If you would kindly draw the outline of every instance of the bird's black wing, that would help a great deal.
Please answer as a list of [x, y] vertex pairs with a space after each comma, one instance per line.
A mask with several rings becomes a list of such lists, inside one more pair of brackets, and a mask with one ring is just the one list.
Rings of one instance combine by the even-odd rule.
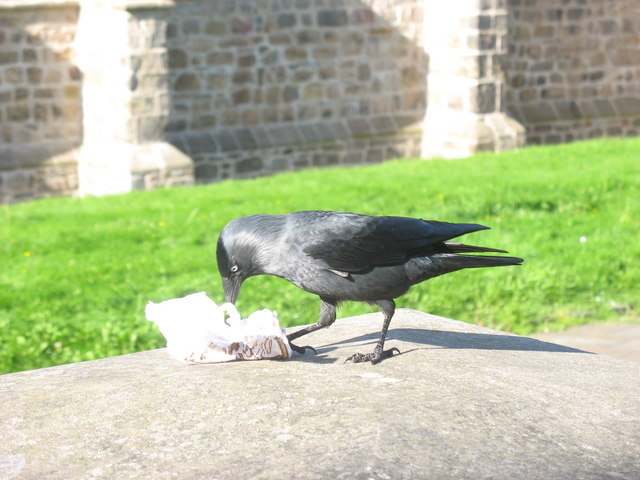
[[458, 224], [401, 217], [372, 217], [361, 215], [337, 212], [300, 212], [303, 216], [299, 219], [304, 228], [304, 233], [298, 238], [298, 242], [304, 253], [326, 264], [328, 269], [340, 272], [360, 272], [376, 266], [395, 265], [402, 263], [412, 256], [433, 253], [436, 247], [446, 240], [468, 233], [489, 228], [478, 224]]

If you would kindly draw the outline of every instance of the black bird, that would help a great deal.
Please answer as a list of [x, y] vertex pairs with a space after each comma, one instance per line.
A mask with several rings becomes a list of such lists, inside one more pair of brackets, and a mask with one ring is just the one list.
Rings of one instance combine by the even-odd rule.
[[[331, 324], [335, 321], [337, 304], [344, 301], [357, 301], [377, 304], [383, 312], [384, 320], [380, 338], [372, 353], [352, 355], [347, 361], [377, 363], [393, 354], [397, 349], [383, 350], [386, 334], [395, 309], [394, 299], [406, 293], [411, 286], [437, 276], [467, 268], [517, 265], [523, 262], [522, 258], [499, 256], [465, 255], [480, 252], [508, 253], [504, 250], [460, 244], [449, 240], [461, 235], [490, 228], [479, 224], [450, 223], [403, 217], [384, 216], [378, 217], [331, 211], [303, 211], [282, 215], [254, 215], [238, 218], [227, 224], [221, 233], [217, 245], [217, 261], [227, 302], [235, 303], [243, 280], [253, 276], [267, 274], [283, 278], [304, 290], [320, 297], [320, 317], [318, 322], [288, 335], [290, 341]], [[293, 350], [303, 353], [307, 347], [292, 346]]]

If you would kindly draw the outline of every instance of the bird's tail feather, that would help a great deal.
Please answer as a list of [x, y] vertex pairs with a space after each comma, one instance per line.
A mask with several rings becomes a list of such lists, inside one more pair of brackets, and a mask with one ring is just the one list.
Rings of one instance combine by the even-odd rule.
[[504, 250], [487, 247], [468, 245], [456, 242], [444, 242], [441, 246], [439, 253], [479, 253], [483, 252], [500, 253], [509, 253]]
[[424, 280], [423, 275], [428, 272], [428, 278], [434, 277], [464, 269], [471, 268], [477, 268], [518, 265], [525, 261], [521, 258], [516, 257], [500, 256], [469, 255], [446, 253], [440, 253], [421, 259], [429, 262], [429, 267], [420, 274], [420, 281]]
[[452, 255], [451, 261], [456, 263], [459, 262], [462, 266], [462, 268], [472, 268], [485, 267], [502, 266], [519, 265], [523, 263], [524, 259], [518, 257], [500, 256], [462, 255]]
[[519, 265], [524, 261], [522, 258], [505, 256], [469, 255], [450, 253], [437, 253], [429, 256], [415, 258], [407, 263], [407, 272], [412, 283], [415, 284], [431, 278], [464, 269], [490, 267]]
[[463, 255], [459, 254], [443, 254], [439, 255], [435, 255], [431, 258], [439, 257], [436, 263], [448, 273], [462, 269], [518, 265], [524, 263], [523, 259], [518, 257], [500, 256]]

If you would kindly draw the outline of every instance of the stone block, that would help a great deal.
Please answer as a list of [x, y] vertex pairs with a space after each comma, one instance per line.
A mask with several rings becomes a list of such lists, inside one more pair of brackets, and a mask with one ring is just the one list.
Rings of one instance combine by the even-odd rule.
[[200, 33], [200, 21], [197, 19], [192, 19], [190, 18], [183, 21], [181, 30], [184, 35], [192, 35]]
[[228, 86], [229, 82], [229, 76], [225, 73], [212, 73], [207, 75], [207, 81], [206, 85], [208, 90], [224, 90]]
[[240, 150], [248, 150], [255, 149], [258, 145], [252, 133], [252, 129], [248, 129], [240, 128], [242, 129], [237, 129], [233, 132], [234, 134]]
[[181, 49], [169, 49], [168, 52], [168, 65], [170, 69], [175, 69], [186, 68], [188, 64], [187, 55], [185, 51]]
[[296, 39], [298, 44], [316, 44], [322, 42], [322, 37], [321, 32], [315, 30], [308, 29], [301, 31], [296, 34]]
[[374, 131], [367, 118], [350, 118], [346, 119], [346, 123], [351, 134], [355, 136], [368, 135], [375, 132]]
[[270, 45], [276, 46], [283, 45], [287, 45], [292, 43], [292, 39], [290, 33], [279, 33], [270, 34], [268, 38]]
[[302, 135], [299, 134], [297, 128], [292, 126], [276, 126], [269, 128], [268, 133], [274, 145], [290, 145], [300, 143], [303, 139]]
[[316, 129], [317, 128], [322, 139], [328, 140], [333, 138], [336, 139], [342, 139], [346, 138], [350, 136], [352, 132], [348, 126], [344, 122], [340, 121], [334, 121], [332, 122], [320, 123], [316, 125]]
[[232, 100], [234, 105], [248, 104], [251, 100], [251, 90], [248, 88], [243, 88], [233, 92], [232, 96]]
[[30, 117], [29, 109], [28, 105], [24, 104], [12, 104], [7, 107], [7, 116], [8, 120], [16, 122], [22, 122], [27, 121]]
[[14, 95], [15, 101], [20, 102], [20, 101], [29, 99], [32, 92], [35, 98], [55, 98], [57, 91], [51, 88], [47, 89], [41, 89], [39, 88], [34, 90], [27, 88], [16, 88], [14, 91]]
[[18, 52], [16, 51], [2, 51], [4, 52], [0, 52], [0, 65], [13, 64], [17, 62], [18, 60]]
[[248, 83], [253, 83], [254, 79], [253, 70], [243, 69], [241, 70], [236, 70], [232, 77], [232, 83], [235, 85], [240, 85]]
[[472, 97], [471, 102], [471, 111], [475, 113], [490, 113], [496, 111], [498, 89], [497, 91], [497, 85], [493, 83], [488, 83], [486, 84], [481, 84], [476, 87], [472, 88], [471, 93]]
[[198, 182], [210, 182], [218, 179], [218, 169], [217, 165], [210, 163], [199, 163], [195, 168], [195, 180]]
[[80, 105], [73, 103], [63, 103], [65, 104], [53, 105], [51, 108], [53, 118], [59, 118], [63, 120], [80, 120], [82, 116]]
[[594, 102], [594, 106], [598, 111], [600, 115], [605, 118], [615, 116], [616, 112], [613, 106], [609, 100], [603, 99], [596, 99]]
[[234, 54], [229, 51], [223, 51], [219, 52], [213, 52], [207, 55], [206, 59], [207, 65], [211, 66], [230, 65], [234, 63]]
[[255, 174], [262, 171], [264, 167], [263, 161], [259, 157], [255, 156], [243, 158], [234, 163], [234, 171], [236, 175], [246, 176], [248, 174]]
[[282, 28], [287, 29], [295, 27], [297, 24], [297, 18], [295, 13], [283, 13], [277, 16], [277, 24], [278, 28]]
[[33, 119], [37, 122], [44, 122], [48, 121], [49, 117], [49, 109], [47, 105], [41, 104], [35, 104], [33, 107], [33, 114], [32, 112]]
[[[321, 66], [318, 70], [318, 74], [320, 79], [325, 80], [330, 80], [336, 78], [337, 72], [335, 66], [331, 65], [327, 65], [329, 66]], [[315, 54], [314, 52], [314, 56], [315, 58]]]
[[286, 48], [284, 54], [285, 58], [289, 61], [294, 62], [303, 62], [308, 59], [307, 50], [303, 48], [296, 46], [291, 46]]
[[397, 128], [392, 118], [387, 116], [385, 117], [379, 117], [371, 118], [370, 121], [371, 124], [375, 133], [386, 133], [391, 132], [397, 130]]
[[4, 174], [3, 179], [4, 189], [10, 192], [14, 195], [32, 191], [34, 182], [34, 171], [22, 170], [21, 171], [13, 172], [9, 174]]
[[315, 71], [311, 69], [303, 68], [305, 69], [296, 69], [292, 79], [295, 82], [300, 83], [304, 83], [313, 78], [314, 76]]
[[369, 148], [365, 153], [366, 163], [379, 163], [387, 159], [389, 157], [385, 157], [385, 152], [383, 148]]
[[305, 101], [316, 101], [321, 100], [325, 98], [325, 88], [324, 84], [320, 83], [312, 83], [304, 86], [302, 93], [301, 99]]
[[[180, 176], [184, 178], [184, 184], [193, 184], [193, 163], [191, 159], [168, 143], [160, 142], [154, 142], [135, 146], [132, 150], [132, 155], [130, 163], [131, 167], [130, 172], [133, 178], [133, 183], [138, 178], [148, 178], [143, 184], [132, 184], [132, 188], [139, 189], [150, 189], [165, 186], [167, 180], [172, 176], [172, 172], [176, 171], [180, 172]], [[175, 179], [171, 183], [176, 184]]]
[[314, 167], [324, 167], [338, 165], [340, 162], [340, 158], [338, 154], [334, 153], [314, 153], [311, 162]]
[[238, 150], [239, 146], [236, 140], [235, 136], [231, 130], [223, 130], [225, 129], [212, 132], [212, 135], [215, 139], [216, 144], [219, 145], [221, 151], [226, 152], [234, 150]]
[[614, 100], [614, 105], [615, 109], [619, 116], [625, 117], [626, 116], [636, 116], [640, 115], [640, 99], [636, 97], [629, 97], [625, 98], [619, 98]]
[[14, 152], [13, 148], [4, 146], [0, 146], [0, 171], [5, 170], [16, 170], [20, 165], [20, 163]]
[[547, 102], [541, 102], [536, 104], [525, 104], [520, 107], [524, 120], [528, 123], [550, 122], [558, 119], [557, 116], [551, 104]]
[[224, 35], [226, 32], [227, 23], [219, 20], [210, 20], [206, 22], [204, 28], [204, 32], [209, 35]]
[[184, 73], [179, 75], [174, 84], [173, 88], [177, 91], [192, 91], [200, 89], [200, 81], [197, 75], [193, 73]]
[[245, 35], [253, 31], [253, 24], [250, 19], [235, 17], [231, 19], [230, 25], [231, 33], [241, 35]]
[[302, 125], [298, 125], [298, 129], [303, 142], [308, 143], [316, 142], [323, 139], [318, 128], [316, 128], [316, 125], [310, 124], [304, 124]]
[[564, 101], [560, 102], [556, 102], [554, 105], [558, 115], [558, 119], [563, 120], [575, 120], [583, 117], [582, 113], [578, 105], [575, 101]]
[[190, 155], [194, 155], [206, 153], [213, 153], [218, 151], [217, 145], [210, 133], [203, 132], [199, 133], [189, 133], [183, 136], [182, 140], [186, 146], [186, 150]]
[[350, 18], [350, 23], [354, 25], [369, 25], [374, 23], [376, 17], [374, 11], [370, 8], [360, 8], [351, 11]]
[[330, 27], [334, 28], [341, 27], [345, 26], [348, 22], [348, 16], [346, 10], [339, 10], [322, 10], [318, 11], [317, 16], [317, 23], [319, 27]]
[[4, 72], [4, 81], [9, 84], [23, 84], [25, 77], [25, 73], [23, 67], [9, 67]]
[[255, 65], [256, 63], [256, 58], [255, 54], [251, 53], [246, 53], [238, 56], [237, 62], [237, 66], [241, 68], [251, 67]]
[[266, 128], [258, 125], [259, 126], [252, 126], [250, 129], [251, 135], [256, 143], [256, 147], [262, 148], [263, 147], [268, 147], [272, 145], [272, 141], [269, 136], [268, 132]]
[[167, 134], [166, 137], [167, 142], [179, 150], [184, 153], [188, 153], [188, 143], [184, 140], [182, 135], [178, 134]]
[[80, 69], [77, 66], [73, 65], [68, 68], [67, 71], [68, 76], [69, 80], [74, 81], [78, 81], [82, 80], [82, 73]]

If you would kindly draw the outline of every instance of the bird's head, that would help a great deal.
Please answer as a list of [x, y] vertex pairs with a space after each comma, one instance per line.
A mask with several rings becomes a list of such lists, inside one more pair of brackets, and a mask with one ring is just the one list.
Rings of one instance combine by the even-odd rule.
[[244, 217], [230, 222], [222, 231], [217, 243], [217, 264], [221, 276], [226, 301], [235, 304], [242, 284], [246, 278], [267, 273], [264, 268], [265, 263], [264, 252], [266, 244], [254, 227], [250, 217]]

